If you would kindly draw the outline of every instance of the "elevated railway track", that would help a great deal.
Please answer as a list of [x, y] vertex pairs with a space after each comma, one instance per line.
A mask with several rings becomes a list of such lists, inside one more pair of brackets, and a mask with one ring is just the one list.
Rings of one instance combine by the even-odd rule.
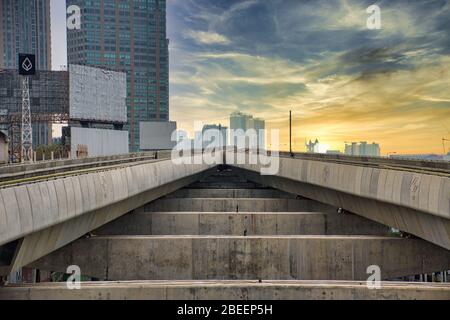
[[[171, 158], [171, 151], [155, 151], [153, 152], [134, 153], [125, 155], [79, 159], [70, 159], [38, 162], [40, 163], [9, 165], [0, 166], [0, 189], [6, 187], [17, 186], [30, 183], [96, 172], [101, 172], [134, 165], [147, 163]], [[377, 157], [359, 157], [336, 155], [330, 155], [299, 153], [292, 154], [285, 152], [280, 152], [279, 157], [331, 163], [347, 165], [387, 169], [434, 175], [446, 177], [450, 177], [450, 162], [440, 161], [425, 161], [402, 159], [392, 159]]]

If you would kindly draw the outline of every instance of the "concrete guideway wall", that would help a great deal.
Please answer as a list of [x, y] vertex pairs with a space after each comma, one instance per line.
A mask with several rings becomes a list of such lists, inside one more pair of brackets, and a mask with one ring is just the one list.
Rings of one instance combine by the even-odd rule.
[[260, 176], [260, 165], [236, 165], [249, 180], [331, 205], [344, 208], [349, 211], [378, 222], [415, 235], [450, 250], [450, 178], [444, 175], [436, 175], [400, 170], [347, 165], [327, 162], [285, 158], [280, 158], [280, 166], [278, 174], [273, 176]]
[[[404, 170], [373, 168], [373, 167], [349, 165], [323, 161], [315, 161], [280, 157], [280, 166], [277, 176], [313, 185], [324, 187], [342, 192], [406, 207], [435, 215], [443, 218], [450, 219], [450, 177], [445, 175], [433, 175], [426, 173], [413, 172]], [[237, 167], [256, 172], [261, 172], [261, 165], [244, 164]]]
[[[161, 186], [205, 171], [216, 166], [203, 164], [185, 164], [173, 166], [173, 162], [169, 159], [140, 165], [136, 164], [107, 171], [93, 173], [28, 184], [24, 186], [11, 187], [0, 190], [0, 246], [33, 233], [75, 218], [87, 213], [115, 204]], [[192, 163], [203, 163], [200, 161]]]
[[120, 217], [131, 210], [143, 205], [149, 201], [152, 201], [176, 190], [192, 183], [203, 176], [210, 173], [207, 171], [166, 184], [120, 202], [85, 214], [46, 229], [31, 234], [23, 238], [9, 269], [10, 270], [15, 270], [32, 262], [76, 240], [90, 232]]

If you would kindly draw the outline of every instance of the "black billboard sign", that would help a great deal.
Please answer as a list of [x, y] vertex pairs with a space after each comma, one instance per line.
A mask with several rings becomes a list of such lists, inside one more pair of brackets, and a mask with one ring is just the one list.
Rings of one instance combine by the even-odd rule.
[[35, 75], [36, 71], [35, 60], [35, 55], [31, 54], [19, 54], [19, 74], [22, 75]]

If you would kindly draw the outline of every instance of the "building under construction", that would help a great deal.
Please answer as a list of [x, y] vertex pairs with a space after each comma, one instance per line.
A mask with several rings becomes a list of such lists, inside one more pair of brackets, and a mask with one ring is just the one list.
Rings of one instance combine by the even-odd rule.
[[[0, 106], [3, 125], [6, 116], [17, 117], [17, 112], [14, 116], [15, 110], [21, 110], [21, 103], [16, 104], [16, 99], [21, 99], [22, 85], [21, 81], [15, 81], [19, 79], [16, 73], [19, 66], [19, 61], [18, 57], [21, 53], [33, 54], [35, 57], [34, 69], [42, 71], [52, 69], [51, 52], [51, 30], [50, 7], [50, 0], [0, 0], [0, 70], [9, 69], [15, 72], [8, 71], [9, 76], [4, 74], [1, 78], [2, 82], [0, 86], [1, 94], [0, 98], [1, 102]], [[43, 121], [34, 121], [32, 125], [33, 141], [34, 148], [39, 145], [47, 145], [51, 143], [52, 126], [50, 121], [45, 120]], [[41, 76], [39, 73], [29, 85], [37, 87]], [[6, 121], [6, 126], [16, 126], [16, 121]], [[42, 82], [45, 87], [46, 78], [49, 73], [42, 73], [44, 79]], [[7, 115], [5, 110], [9, 110], [12, 106], [11, 115]], [[10, 143], [17, 145], [13, 139]], [[49, 85], [50, 90], [58, 90], [58, 88], [52, 89]], [[47, 115], [40, 117], [46, 119]], [[54, 79], [52, 74], [49, 79]], [[3, 103], [7, 103], [6, 107]], [[59, 105], [54, 106], [59, 108]]]
[[[120, 131], [127, 121], [126, 112], [126, 74], [114, 72], [103, 69], [71, 65], [68, 71], [37, 71], [35, 75], [31, 76], [29, 81], [31, 112], [31, 121], [34, 128], [38, 127], [42, 124], [68, 124], [72, 127], [78, 127], [108, 129]], [[9, 133], [9, 156], [10, 162], [21, 162], [21, 154], [22, 96], [22, 82], [17, 70], [0, 70], [0, 129]], [[43, 137], [39, 137], [36, 133], [42, 133], [42, 130], [33, 130], [33, 149], [42, 144]], [[72, 147], [69, 140], [68, 148]]]
[[[31, 112], [33, 128], [33, 148], [43, 144], [49, 144], [51, 141], [51, 124], [67, 122], [69, 119], [69, 76], [68, 72], [62, 71], [37, 71], [35, 75], [31, 77], [29, 82], [30, 92]], [[13, 70], [0, 70], [0, 129], [5, 130], [9, 132], [9, 149], [11, 162], [20, 162], [21, 134], [22, 110], [22, 82], [17, 70]], [[42, 127], [48, 127], [50, 131], [47, 137], [43, 136], [43, 132]]]

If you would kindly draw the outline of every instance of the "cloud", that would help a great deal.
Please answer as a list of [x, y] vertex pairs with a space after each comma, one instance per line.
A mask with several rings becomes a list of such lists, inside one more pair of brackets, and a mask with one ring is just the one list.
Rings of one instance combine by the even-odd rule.
[[198, 43], [201, 44], [221, 44], [226, 45], [232, 43], [229, 39], [224, 36], [214, 32], [197, 31], [191, 30], [185, 33], [185, 36], [192, 39]]
[[[294, 110], [296, 146], [301, 152], [304, 139], [316, 138], [336, 149], [342, 148], [344, 141], [361, 140], [381, 142], [384, 152], [394, 151], [399, 153], [438, 152], [442, 149], [440, 139], [447, 134], [450, 126], [450, 30], [450, 9], [448, 0], [407, 1], [393, 0], [377, 0], [382, 12], [382, 30], [366, 30], [367, 9], [373, 0], [342, 0], [338, 1], [312, 0], [252, 0], [248, 1], [230, 0], [191, 0], [168, 1], [171, 72], [171, 116], [187, 129], [195, 119], [228, 125], [228, 115], [236, 109], [266, 118], [268, 127], [282, 129], [282, 139], [287, 139], [287, 122], [289, 110]], [[182, 30], [209, 30], [205, 31], [186, 31]]]

